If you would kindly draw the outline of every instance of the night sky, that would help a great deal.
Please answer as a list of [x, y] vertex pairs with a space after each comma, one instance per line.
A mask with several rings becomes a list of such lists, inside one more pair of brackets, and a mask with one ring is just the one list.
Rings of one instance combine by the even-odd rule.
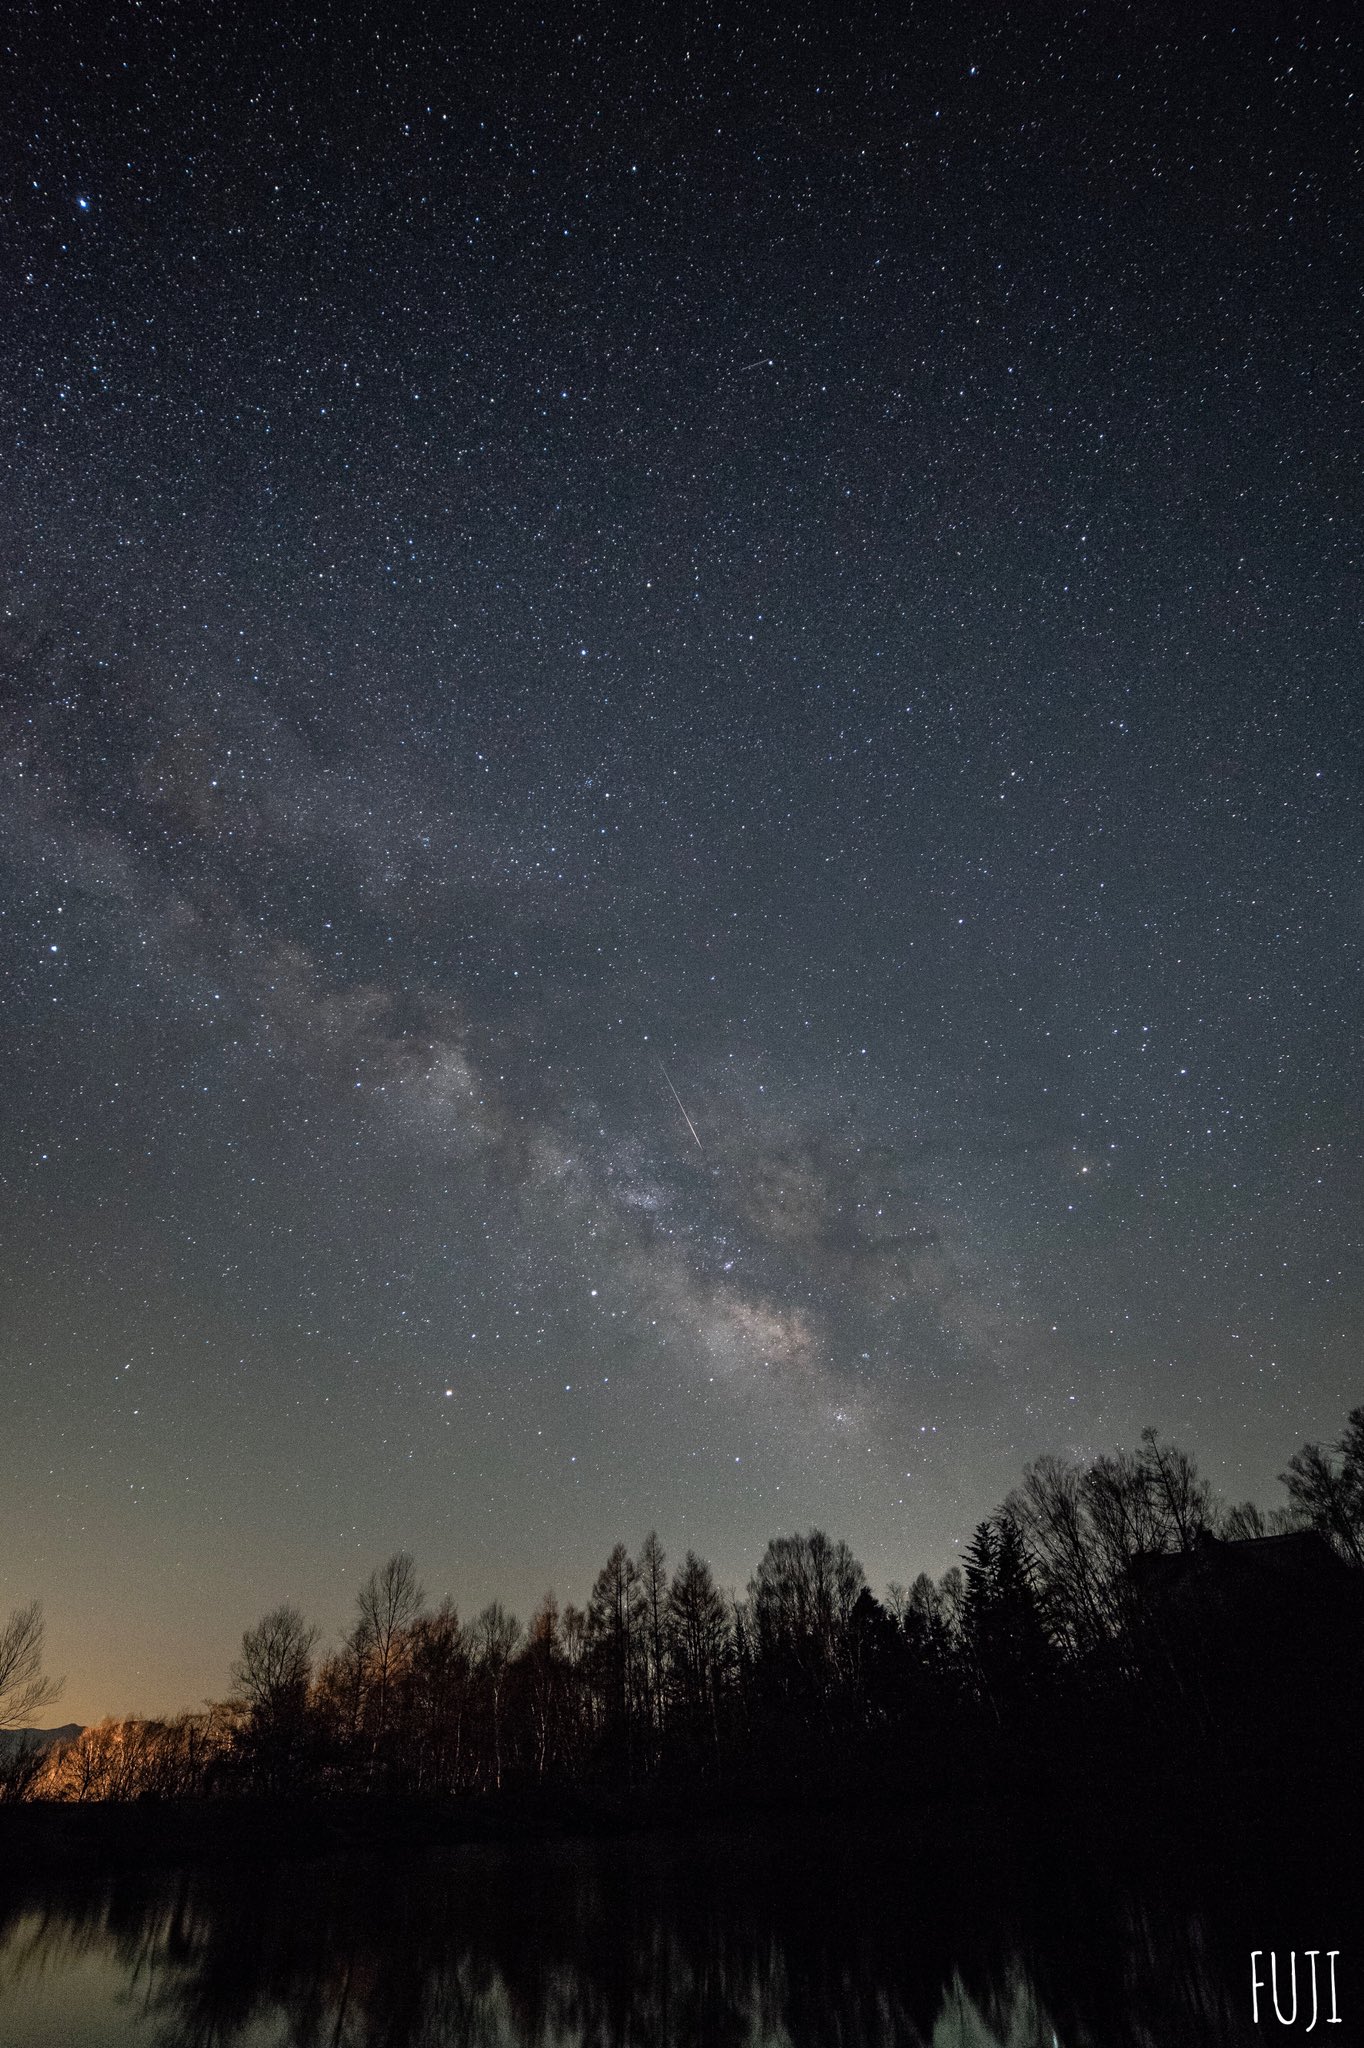
[[1360, 1386], [1360, 484], [1360, 53], [1331, 9], [936, 5], [849, 11], [327, 10], [127, 5], [86, 13], [45, 2], [19, 12], [6, 49], [0, 337], [0, 873], [0, 1609], [40, 1596], [71, 1719], [221, 1696], [241, 1629], [286, 1597], [337, 1630], [364, 1575], [399, 1545], [468, 1613], [496, 1593], [524, 1615], [546, 1586], [580, 1601], [614, 1539], [697, 1549], [740, 1591], [770, 1534], [817, 1524], [849, 1540], [876, 1585], [943, 1567], [1039, 1452], [1094, 1455], [1154, 1424], [1191, 1448], [1227, 1497], [1278, 1501], [1275, 1474], [1305, 1436], [1334, 1436]]

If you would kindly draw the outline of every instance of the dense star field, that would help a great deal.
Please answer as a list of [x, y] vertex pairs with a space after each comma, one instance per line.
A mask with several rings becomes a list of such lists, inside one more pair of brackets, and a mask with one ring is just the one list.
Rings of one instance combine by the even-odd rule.
[[1273, 1503], [1286, 1455], [1359, 1400], [1360, 583], [1358, 50], [1309, 10], [959, 9], [910, 11], [525, 15], [34, 6], [11, 25], [6, 70], [0, 594], [2, 816], [0, 1609], [40, 1596], [70, 1719], [219, 1695], [241, 1629], [286, 1597], [339, 1627], [345, 1590], [400, 1545], [462, 1606], [582, 1595], [614, 1539], [699, 1550], [740, 1590], [769, 1535], [817, 1523], [851, 1542], [874, 1583], [945, 1567], [1031, 1457], [1131, 1444], [1147, 1422], [1185, 1442], [1225, 1494]]

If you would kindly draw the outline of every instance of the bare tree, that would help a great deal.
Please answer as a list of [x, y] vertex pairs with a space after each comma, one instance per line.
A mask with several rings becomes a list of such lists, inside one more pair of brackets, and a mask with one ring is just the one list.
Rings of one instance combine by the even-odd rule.
[[1128, 1637], [1141, 1612], [1140, 1560], [1155, 1554], [1192, 1551], [1217, 1526], [1219, 1510], [1212, 1491], [1189, 1454], [1144, 1430], [1141, 1453], [1102, 1453], [1086, 1468], [1048, 1456], [1025, 1468], [1023, 1484], [1010, 1495], [1005, 1508], [1021, 1533], [1050, 1637], [1068, 1657], [1081, 1657]]
[[547, 1591], [532, 1616], [521, 1664], [525, 1675], [536, 1775], [543, 1779], [551, 1764], [560, 1716], [565, 1674], [560, 1641], [560, 1612], [553, 1590]]
[[662, 1733], [667, 1635], [668, 1584], [664, 1550], [655, 1531], [650, 1531], [641, 1548], [638, 1561], [639, 1582], [638, 1597], [642, 1618], [644, 1687], [649, 1725], [655, 1744]]
[[393, 1555], [380, 1570], [372, 1573], [357, 1596], [358, 1619], [353, 1639], [363, 1655], [368, 1679], [370, 1729], [376, 1746], [383, 1740], [388, 1725], [390, 1701], [407, 1646], [407, 1634], [422, 1609], [425, 1595], [417, 1576], [415, 1561], [409, 1553], [401, 1551]]
[[57, 1701], [65, 1681], [48, 1679], [42, 1671], [45, 1625], [41, 1604], [36, 1601], [13, 1611], [0, 1631], [0, 1730], [26, 1725]]
[[230, 1677], [234, 1687], [256, 1715], [277, 1713], [305, 1697], [311, 1673], [311, 1657], [318, 1638], [318, 1628], [308, 1625], [297, 1609], [286, 1603], [269, 1612], [256, 1626], [243, 1634], [241, 1656], [232, 1666]]
[[141, 1797], [184, 1798], [201, 1796], [224, 1747], [225, 1731], [212, 1711], [207, 1714], [183, 1714], [166, 1721], [147, 1721], [134, 1718], [112, 1719], [84, 1728], [72, 1742], [44, 1751], [32, 1796], [47, 1800], [82, 1802], [127, 1801]]
[[1364, 1566], [1364, 1407], [1351, 1412], [1346, 1432], [1336, 1448], [1342, 1455], [1340, 1463], [1318, 1443], [1308, 1443], [1288, 1460], [1288, 1469], [1279, 1476], [1289, 1495], [1298, 1525], [1315, 1528], [1355, 1567]]
[[[1020, 1525], [1042, 1571], [1045, 1606], [1053, 1636], [1073, 1654], [1081, 1654], [1106, 1638], [1110, 1624], [1105, 1585], [1092, 1518], [1092, 1503], [1083, 1486], [1081, 1468], [1049, 1455], [1026, 1467], [1022, 1486], [1009, 1495], [1006, 1507]], [[1123, 1489], [1106, 1484], [1100, 1491], [1105, 1510], [1123, 1496]]]
[[1223, 1514], [1218, 1532], [1224, 1540], [1235, 1541], [1262, 1539], [1270, 1533], [1266, 1516], [1256, 1503], [1248, 1500], [1230, 1507]]
[[475, 1621], [474, 1630], [479, 1672], [485, 1686], [490, 1712], [493, 1755], [493, 1783], [500, 1790], [502, 1779], [502, 1715], [505, 1689], [509, 1666], [522, 1634], [520, 1623], [503, 1608], [500, 1602], [493, 1601], [484, 1608]]
[[1141, 1468], [1150, 1491], [1155, 1495], [1166, 1524], [1166, 1540], [1162, 1547], [1188, 1552], [1195, 1548], [1201, 1536], [1211, 1532], [1218, 1514], [1211, 1485], [1202, 1478], [1192, 1457], [1175, 1446], [1160, 1445], [1155, 1428], [1142, 1430]]
[[866, 1576], [844, 1541], [832, 1541], [822, 1530], [812, 1529], [808, 1534], [772, 1538], [748, 1588], [758, 1666], [781, 1693], [827, 1704], [852, 1675], [850, 1618]]
[[447, 1597], [434, 1614], [421, 1616], [411, 1625], [406, 1676], [404, 1682], [406, 1716], [410, 1724], [406, 1768], [410, 1782], [424, 1790], [454, 1791], [463, 1787], [466, 1746], [466, 1727], [472, 1675], [472, 1635], [461, 1623], [453, 1603]]
[[24, 1802], [33, 1796], [48, 1766], [53, 1746], [41, 1742], [21, 1742], [7, 1752], [0, 1752], [0, 1805]]
[[243, 1634], [241, 1655], [229, 1674], [238, 1699], [233, 1704], [246, 1712], [238, 1730], [238, 1754], [259, 1786], [274, 1792], [291, 1786], [305, 1760], [308, 1744], [308, 1711], [313, 1652], [319, 1633], [292, 1605], [282, 1604]]
[[965, 1598], [961, 1569], [953, 1566], [939, 1587], [925, 1571], [918, 1574], [909, 1589], [891, 1587], [890, 1611], [897, 1620], [917, 1675], [942, 1684], [955, 1669]]
[[588, 1605], [589, 1651], [604, 1725], [624, 1741], [628, 1768], [639, 1627], [639, 1568], [618, 1541], [594, 1582]]

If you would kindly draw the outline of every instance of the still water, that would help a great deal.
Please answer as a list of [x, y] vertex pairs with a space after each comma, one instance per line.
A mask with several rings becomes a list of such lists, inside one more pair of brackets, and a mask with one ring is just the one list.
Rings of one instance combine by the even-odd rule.
[[1265, 2037], [1250, 2025], [1246, 1942], [1261, 1909], [1160, 1881], [1134, 1890], [1130, 1878], [1041, 1841], [1020, 1853], [956, 1838], [936, 1849], [895, 1829], [821, 1825], [672, 1838], [453, 1850], [402, 1859], [347, 1858], [31, 1884], [11, 1871], [0, 1880], [0, 2043], [15, 2048], [464, 2048], [891, 2048], [895, 2043], [947, 2048], [1219, 2048]]

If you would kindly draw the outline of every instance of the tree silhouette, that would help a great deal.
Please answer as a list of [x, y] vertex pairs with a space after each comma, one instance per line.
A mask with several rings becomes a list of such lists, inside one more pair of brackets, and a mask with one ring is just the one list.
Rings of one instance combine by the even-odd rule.
[[1046, 1633], [1031, 1564], [1018, 1520], [1003, 1511], [978, 1526], [964, 1562], [966, 1632], [982, 1688], [998, 1720], [1010, 1708], [1016, 1709], [1040, 1689], [1053, 1663], [1052, 1647]]
[[35, 1601], [13, 1611], [0, 1629], [0, 1729], [11, 1729], [28, 1723], [58, 1701], [65, 1681], [48, 1679], [42, 1670], [45, 1633], [45, 1624], [41, 1604]]
[[500, 1602], [493, 1601], [482, 1610], [473, 1625], [478, 1674], [487, 1708], [491, 1735], [491, 1778], [494, 1789], [500, 1789], [503, 1775], [503, 1709], [510, 1663], [522, 1634], [520, 1623], [503, 1608]]
[[588, 1666], [595, 1685], [602, 1733], [608, 1749], [622, 1754], [628, 1779], [633, 1769], [632, 1695], [636, 1677], [639, 1570], [622, 1543], [616, 1543], [594, 1582], [587, 1609], [587, 1640]]
[[666, 1686], [668, 1585], [665, 1554], [656, 1532], [651, 1530], [641, 1546], [638, 1562], [638, 1584], [639, 1636], [642, 1650], [641, 1673], [646, 1718], [652, 1749], [656, 1754], [663, 1732]]
[[471, 1633], [461, 1625], [454, 1604], [447, 1599], [432, 1614], [419, 1616], [409, 1629], [405, 1683], [405, 1719], [409, 1727], [405, 1761], [408, 1780], [415, 1790], [451, 1792], [464, 1789], [468, 1746], [467, 1737], [473, 1673]]
[[719, 1745], [721, 1704], [735, 1658], [728, 1609], [715, 1585], [710, 1566], [689, 1550], [669, 1590], [667, 1613], [668, 1687], [674, 1720], [689, 1744], [715, 1750]]
[[362, 1712], [372, 1762], [379, 1758], [388, 1733], [396, 1686], [408, 1648], [408, 1634], [421, 1609], [425, 1596], [417, 1577], [415, 1562], [409, 1553], [401, 1550], [370, 1576], [357, 1595], [358, 1616], [352, 1639], [363, 1682]]
[[1280, 1476], [1300, 1523], [1314, 1528], [1327, 1538], [1349, 1564], [1364, 1569], [1364, 1404], [1350, 1411], [1346, 1428], [1334, 1449], [1339, 1456], [1339, 1464], [1330, 1451], [1310, 1442], [1290, 1458], [1287, 1470]]
[[246, 1711], [240, 1738], [248, 1770], [266, 1791], [280, 1791], [298, 1775], [301, 1748], [306, 1739], [312, 1656], [320, 1632], [306, 1623], [298, 1610], [287, 1603], [272, 1610], [243, 1635], [241, 1655], [231, 1669], [231, 1681]]
[[816, 1710], [828, 1720], [852, 1669], [850, 1625], [854, 1605], [865, 1584], [865, 1574], [845, 1542], [833, 1540], [817, 1528], [806, 1534], [772, 1538], [748, 1588], [759, 1679], [781, 1705], [805, 1713]]

